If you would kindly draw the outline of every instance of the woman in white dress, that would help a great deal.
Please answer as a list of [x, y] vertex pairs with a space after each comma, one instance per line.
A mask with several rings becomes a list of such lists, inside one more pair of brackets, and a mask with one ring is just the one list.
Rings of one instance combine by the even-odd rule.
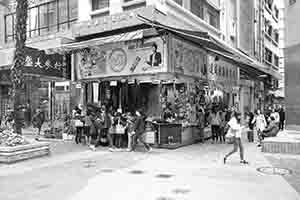
[[267, 125], [267, 123], [265, 117], [261, 112], [259, 109], [256, 112], [256, 116], [254, 118], [252, 122], [252, 124], [255, 124], [255, 126], [257, 133], [258, 139], [260, 135], [263, 131], [264, 131]]
[[232, 136], [234, 140], [233, 147], [234, 147], [233, 150], [226, 155], [223, 160], [223, 161], [225, 165], [228, 158], [228, 157], [237, 152], [237, 151], [239, 147], [240, 157], [240, 163], [244, 164], [248, 164], [249, 163], [245, 160], [244, 159], [244, 150], [241, 139], [243, 126], [242, 128], [241, 124], [241, 113], [235, 112], [233, 116], [228, 123], [229, 127], [230, 127], [227, 134], [233, 135]]

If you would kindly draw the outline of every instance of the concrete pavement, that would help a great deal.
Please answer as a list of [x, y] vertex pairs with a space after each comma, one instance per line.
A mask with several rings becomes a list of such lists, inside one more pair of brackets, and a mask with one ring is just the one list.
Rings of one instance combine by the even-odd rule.
[[247, 159], [251, 162], [249, 166], [244, 166], [239, 163], [238, 153], [229, 160], [227, 165], [223, 166], [222, 159], [223, 155], [233, 147], [221, 144], [205, 144], [203, 145], [194, 145], [157, 155], [149, 153], [149, 157], [141, 161], [130, 167], [121, 169], [112, 173], [100, 174], [89, 180], [88, 185], [82, 190], [77, 193], [71, 200], [96, 199], [110, 199], [114, 200], [119, 199], [142, 200], [174, 200], [178, 199], [197, 200], [201, 199], [212, 200], [218, 199], [227, 200], [241, 199], [250, 200], [268, 199], [287, 200], [300, 200], [299, 194], [280, 176], [272, 176], [259, 173], [256, 169], [259, 167], [271, 166], [254, 144], [246, 144], [246, 153]]

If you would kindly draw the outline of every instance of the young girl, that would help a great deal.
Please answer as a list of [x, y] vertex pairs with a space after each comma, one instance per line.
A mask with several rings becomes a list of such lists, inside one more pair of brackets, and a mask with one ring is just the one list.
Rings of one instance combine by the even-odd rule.
[[228, 123], [228, 124], [230, 127], [228, 131], [229, 133], [233, 135], [234, 143], [233, 142], [234, 147], [233, 150], [226, 155], [223, 160], [225, 165], [227, 160], [228, 157], [236, 152], [238, 152], [237, 151], [239, 147], [240, 155], [240, 163], [244, 164], [248, 164], [248, 162], [244, 160], [244, 151], [241, 139], [242, 130], [241, 121], [241, 113], [239, 113], [235, 112], [235, 113]]

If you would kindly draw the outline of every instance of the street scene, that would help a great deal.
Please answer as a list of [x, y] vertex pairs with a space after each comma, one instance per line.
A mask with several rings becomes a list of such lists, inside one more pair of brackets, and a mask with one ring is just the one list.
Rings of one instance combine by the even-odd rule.
[[300, 63], [300, 40], [298, 36], [300, 2], [295, 0], [0, 0], [0, 200], [48, 200], [119, 199], [156, 200], [243, 199], [255, 200], [265, 199], [300, 200], [300, 89], [299, 85]]

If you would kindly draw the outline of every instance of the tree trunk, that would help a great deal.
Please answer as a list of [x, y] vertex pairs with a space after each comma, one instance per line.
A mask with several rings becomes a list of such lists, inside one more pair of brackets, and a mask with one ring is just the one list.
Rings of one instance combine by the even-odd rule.
[[25, 50], [26, 35], [27, 27], [26, 28], [28, 15], [27, 13], [28, 7], [28, 0], [17, 0], [16, 14], [15, 41], [16, 42], [15, 47], [14, 62], [11, 70], [12, 84], [13, 82], [12, 93], [13, 115], [15, 123], [14, 129], [17, 134], [22, 134], [22, 130], [21, 107], [21, 95], [24, 88], [24, 79], [23, 75], [22, 68], [25, 64], [26, 53]]

